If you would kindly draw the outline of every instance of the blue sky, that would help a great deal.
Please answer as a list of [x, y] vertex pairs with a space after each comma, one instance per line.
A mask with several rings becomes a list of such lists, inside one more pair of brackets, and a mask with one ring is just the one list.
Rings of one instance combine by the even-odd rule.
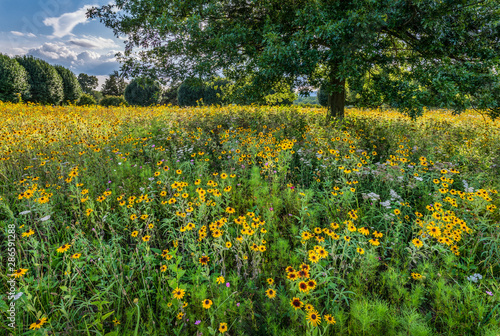
[[109, 0], [8, 0], [0, 0], [0, 53], [6, 54], [10, 56], [21, 55], [32, 55], [42, 59], [54, 65], [58, 64], [67, 67], [77, 75], [82, 72], [98, 76], [101, 82], [112, 72], [119, 69], [119, 64], [113, 55], [124, 50], [124, 39], [115, 38], [111, 29], [107, 28], [97, 20], [90, 20], [85, 18], [86, 8], [97, 5], [109, 4]]

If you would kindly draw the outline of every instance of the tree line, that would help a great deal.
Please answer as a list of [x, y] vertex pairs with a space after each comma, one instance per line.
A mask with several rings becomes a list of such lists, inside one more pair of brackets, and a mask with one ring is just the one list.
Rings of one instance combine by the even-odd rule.
[[158, 81], [145, 76], [134, 78], [129, 84], [116, 70], [106, 80], [100, 91], [96, 90], [98, 86], [98, 80], [96, 76], [81, 73], [77, 76], [70, 70], [59, 65], [53, 66], [43, 60], [30, 56], [18, 56], [11, 58], [6, 55], [0, 54], [0, 100], [6, 102], [29, 102], [48, 105], [63, 105], [67, 104], [86, 105], [99, 104], [105, 106], [134, 105], [142, 106], [163, 105], [197, 106], [201, 104], [206, 105], [245, 104], [289, 105], [297, 98], [290, 87], [277, 85], [264, 95], [248, 95], [250, 82], [245, 85], [238, 87], [231, 81], [215, 76], [203, 79], [190, 77], [179, 83], [172, 83], [169, 88], [163, 89]]

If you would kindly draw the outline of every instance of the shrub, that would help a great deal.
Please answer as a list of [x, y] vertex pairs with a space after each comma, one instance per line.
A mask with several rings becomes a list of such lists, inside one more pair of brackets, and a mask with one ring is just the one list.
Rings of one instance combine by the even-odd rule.
[[101, 99], [100, 104], [102, 106], [108, 107], [111, 106], [119, 106], [123, 105], [128, 106], [128, 104], [124, 97], [122, 96], [105, 96], [105, 97]]
[[203, 98], [204, 92], [204, 86], [203, 82], [199, 79], [195, 78], [188, 78], [182, 83], [178, 89], [178, 93], [177, 98], [179, 106], [197, 106], [197, 101]]
[[6, 55], [0, 54], [0, 100], [6, 102], [19, 102], [20, 97], [25, 100], [29, 98], [29, 90], [28, 75], [25, 69], [14, 59], [12, 59]]
[[54, 66], [56, 70], [61, 77], [63, 82], [63, 88], [64, 96], [63, 103], [68, 103], [66, 102], [74, 103], [80, 98], [82, 94], [82, 90], [78, 80], [76, 76], [68, 69], [61, 66]]
[[91, 105], [96, 105], [97, 103], [93, 96], [89, 94], [82, 94], [82, 95], [78, 101], [77, 104], [78, 106]]
[[136, 78], [126, 87], [124, 95], [125, 99], [130, 105], [147, 106], [155, 105], [160, 103], [161, 99], [161, 87], [159, 83], [149, 78]]
[[206, 105], [215, 105], [217, 104], [222, 105], [227, 102], [223, 98], [223, 90], [226, 85], [230, 84], [230, 81], [225, 79], [218, 79], [210, 84], [205, 86], [203, 94], [203, 103]]
[[28, 82], [30, 86], [30, 90], [31, 96], [28, 100], [35, 103], [48, 104], [59, 104], [64, 97], [63, 80], [54, 67], [42, 60], [29, 56], [25, 56], [21, 57], [16, 57], [16, 60], [24, 67], [28, 74]]

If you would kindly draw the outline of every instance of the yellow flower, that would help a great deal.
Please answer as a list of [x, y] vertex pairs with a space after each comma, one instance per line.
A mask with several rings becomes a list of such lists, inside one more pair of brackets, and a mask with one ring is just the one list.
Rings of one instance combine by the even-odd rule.
[[132, 237], [136, 237], [138, 235], [138, 231], [133, 231], [131, 234]]
[[356, 250], [359, 254], [364, 254], [365, 253], [363, 249], [358, 247]]
[[327, 323], [330, 324], [335, 324], [336, 322], [333, 316], [332, 316], [328, 314], [326, 315], [324, 315], [324, 317]]
[[79, 259], [81, 257], [81, 253], [76, 253], [72, 255], [71, 258], [75, 259]]
[[22, 237], [28, 237], [34, 234], [34, 231], [31, 229], [26, 232], [22, 233]]
[[30, 329], [38, 329], [40, 328], [46, 323], [47, 319], [46, 317], [41, 318], [43, 319], [38, 319], [36, 322], [31, 324], [29, 328]]
[[418, 280], [422, 278], [422, 275], [418, 273], [411, 273], [412, 278], [416, 280]]
[[22, 277], [28, 270], [29, 269], [24, 269], [20, 268], [20, 269], [14, 271], [14, 273], [10, 276], [12, 277], [19, 278], [17, 277]]
[[185, 290], [181, 289], [177, 287], [172, 293], [174, 297], [174, 298], [179, 299], [179, 300], [183, 298], [185, 293]]
[[308, 313], [307, 318], [308, 322], [309, 322], [314, 326], [316, 326], [321, 323], [321, 316], [315, 311], [313, 310]]
[[148, 236], [145, 236], [141, 239], [145, 242], [146, 242], [150, 240], [151, 236], [147, 235]]
[[276, 292], [275, 290], [270, 288], [271, 289], [266, 290], [266, 294], [270, 299], [274, 299], [276, 296]]
[[416, 238], [412, 240], [412, 243], [418, 248], [422, 247], [423, 245], [422, 241], [417, 238]]
[[219, 328], [219, 332], [224, 333], [227, 331], [228, 327], [227, 328], [227, 323], [220, 323]]
[[219, 276], [216, 280], [218, 284], [222, 284], [225, 280], [223, 276], [221, 276], [223, 275]]
[[208, 309], [210, 308], [213, 303], [210, 299], [206, 299], [202, 301], [203, 308]]
[[62, 246], [57, 249], [58, 254], [59, 253], [63, 253], [69, 249], [71, 245], [70, 244], [66, 244]]

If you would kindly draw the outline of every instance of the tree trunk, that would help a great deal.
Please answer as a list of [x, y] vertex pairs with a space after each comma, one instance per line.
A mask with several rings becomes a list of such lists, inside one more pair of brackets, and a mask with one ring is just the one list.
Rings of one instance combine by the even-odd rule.
[[334, 117], [340, 121], [343, 121], [344, 116], [345, 98], [345, 79], [339, 80], [336, 76], [336, 72], [332, 71], [330, 75], [330, 84], [334, 86], [335, 91], [329, 94], [328, 99], [328, 105], [329, 109], [327, 113], [327, 122], [331, 121], [331, 117]]

